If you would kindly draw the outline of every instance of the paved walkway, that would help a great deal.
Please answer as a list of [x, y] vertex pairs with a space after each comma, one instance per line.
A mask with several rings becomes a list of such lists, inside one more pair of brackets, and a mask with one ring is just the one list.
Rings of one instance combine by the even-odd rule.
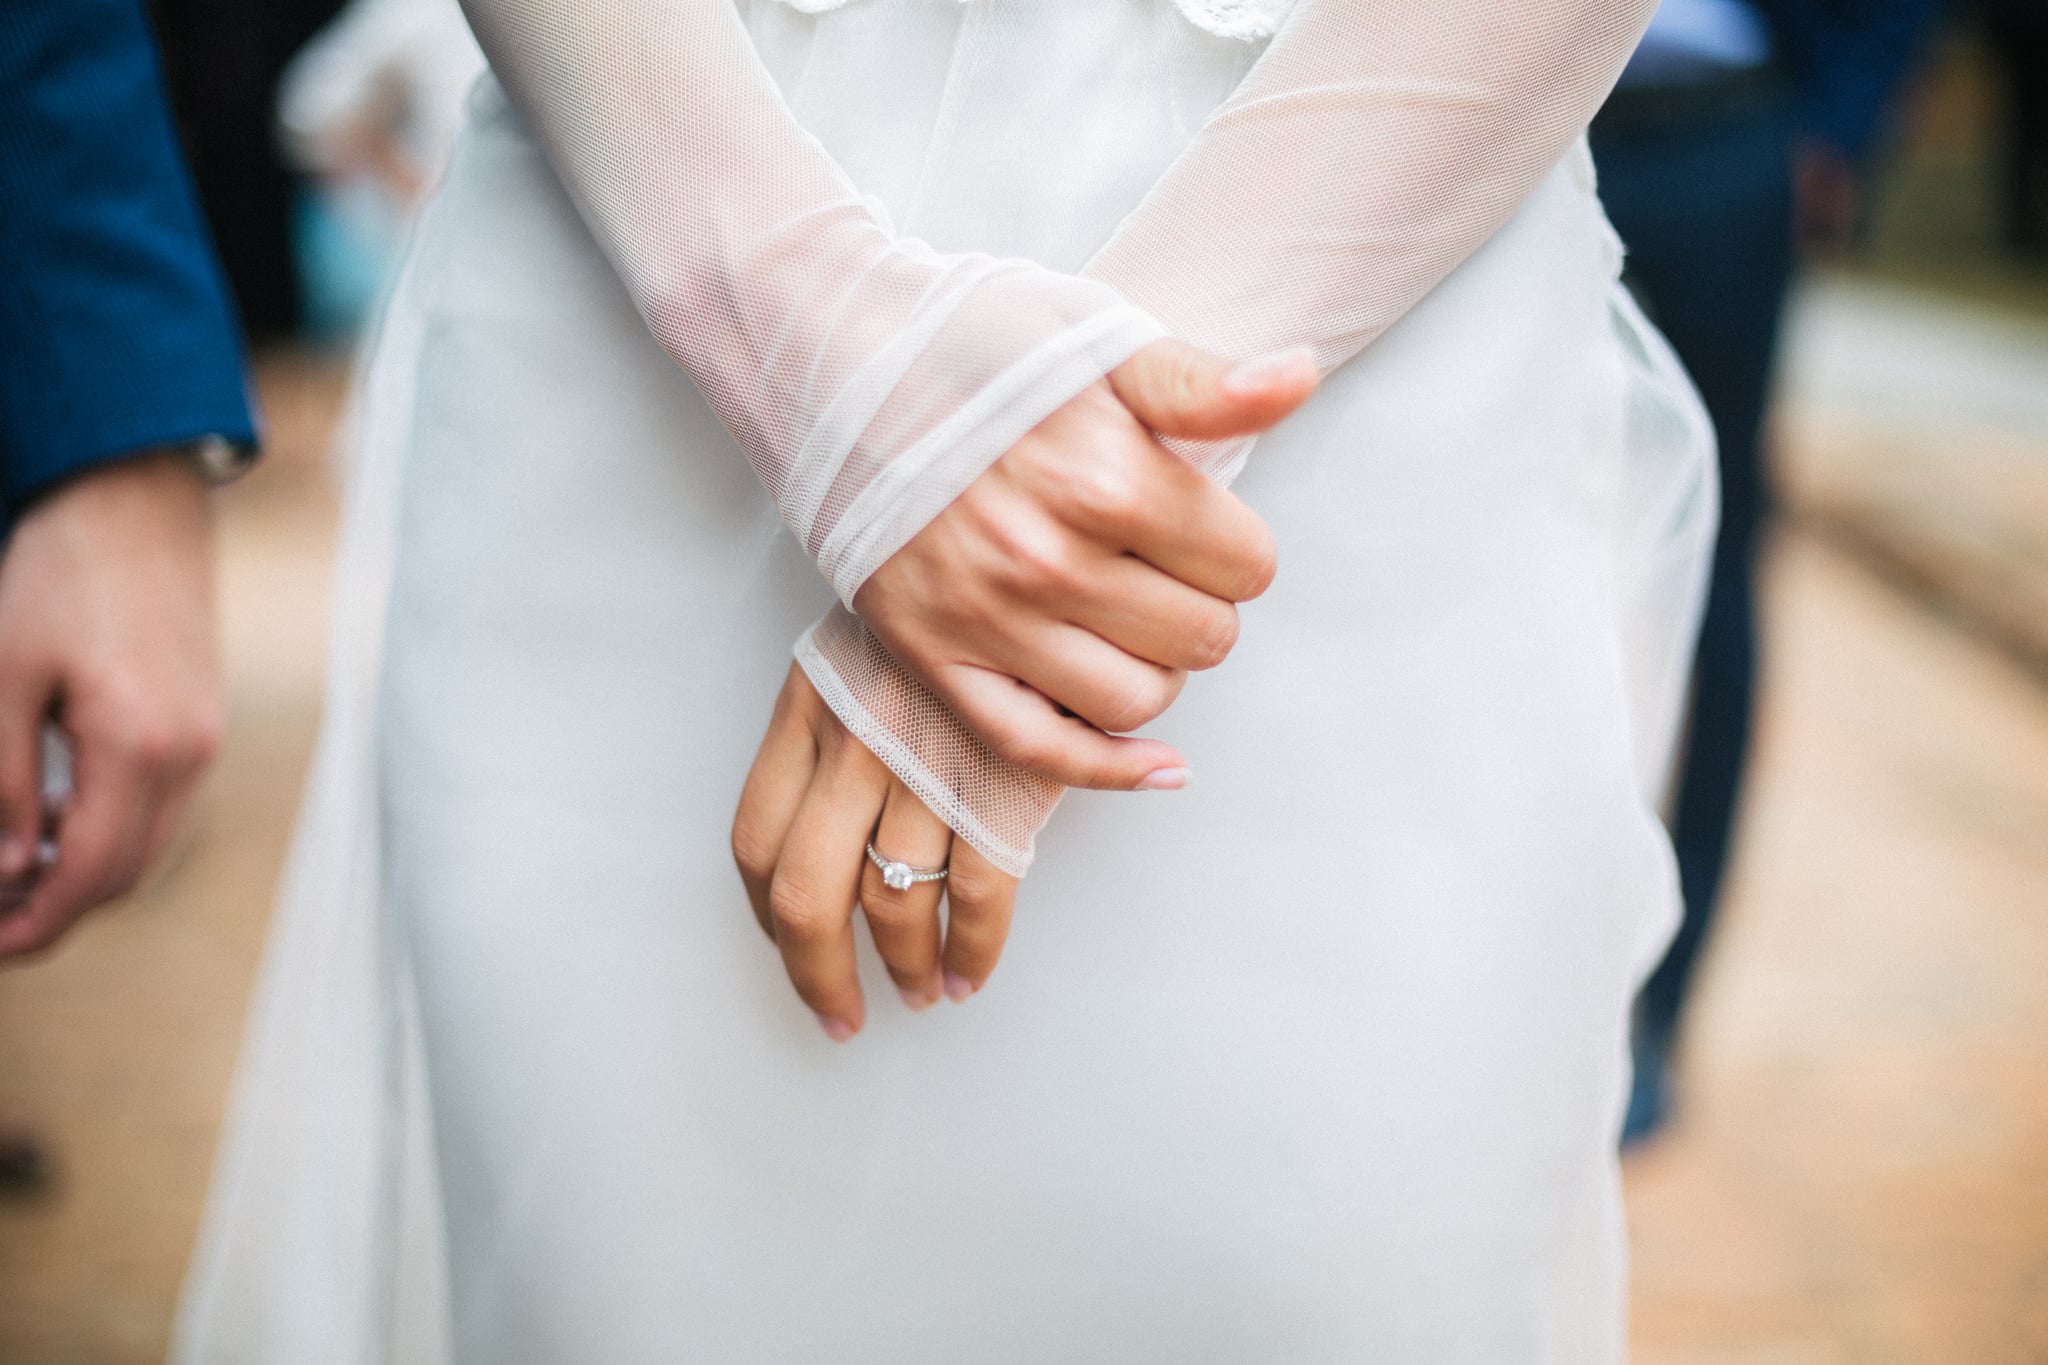
[[[1755, 796], [1724, 934], [1708, 970], [1677, 1132], [1630, 1164], [1639, 1365], [2037, 1365], [2048, 1360], [2048, 690], [1975, 626], [1942, 617], [1869, 570], [1872, 554], [1803, 529], [1781, 541], [1770, 571], [1771, 672]], [[0, 1365], [136, 1365], [157, 1361], [203, 1187], [246, 994], [315, 716], [331, 504], [318, 461], [337, 395], [333, 374], [276, 366], [265, 377], [275, 431], [273, 459], [227, 500], [223, 561], [234, 726], [197, 833], [158, 883], [31, 970], [0, 972], [0, 1102], [40, 1117], [64, 1161], [59, 1189], [39, 1203], [0, 1206]], [[1832, 405], [1808, 396], [1792, 431], [1796, 459], [1831, 440], [1855, 448]]]
[[1723, 933], [1705, 979], [1689, 1062], [1689, 1102], [1674, 1138], [1630, 1163], [1639, 1360], [1652, 1365], [2035, 1365], [2048, 1359], [2048, 327], [1888, 286], [1832, 281], [1807, 293], [1791, 325], [1778, 472], [1793, 525], [1771, 559], [1766, 697], [1757, 767]]
[[2012, 654], [2048, 683], [2048, 322], [2014, 315], [1989, 314], [1913, 291], [1867, 283], [1833, 281], [1807, 292], [1790, 325], [1779, 482], [1792, 505], [1813, 528]]
[[1636, 1269], [1636, 1335], [1641, 1365], [2037, 1365], [2048, 1360], [2048, 693], [2031, 677], [1822, 544], [1795, 538], [1778, 544], [1770, 585], [1769, 685], [1754, 787], [1722, 935], [1705, 973], [1677, 1132], [1630, 1163], [1629, 1176]]

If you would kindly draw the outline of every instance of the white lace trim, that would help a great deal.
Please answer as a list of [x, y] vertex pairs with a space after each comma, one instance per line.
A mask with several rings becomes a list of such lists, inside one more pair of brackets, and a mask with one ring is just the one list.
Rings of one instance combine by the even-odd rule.
[[[1202, 29], [1220, 36], [1251, 40], [1268, 37], [1275, 33], [1296, 0], [1173, 0], [1188, 19]], [[815, 14], [842, 7], [848, 0], [780, 0], [785, 4], [803, 13]]]
[[1219, 36], [1251, 40], [1269, 37], [1276, 33], [1296, 0], [1174, 0], [1177, 5], [1192, 23]]

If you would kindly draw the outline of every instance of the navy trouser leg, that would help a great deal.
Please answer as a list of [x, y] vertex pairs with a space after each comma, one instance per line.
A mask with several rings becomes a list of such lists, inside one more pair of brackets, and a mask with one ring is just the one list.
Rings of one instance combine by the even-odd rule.
[[1781, 110], [1768, 110], [1710, 127], [1610, 130], [1596, 123], [1594, 146], [1604, 201], [1629, 251], [1629, 279], [1699, 386], [1719, 437], [1723, 508], [1696, 670], [1695, 694], [1672, 825], [1685, 903], [1681, 932], [1642, 994], [1640, 1020], [1645, 1042], [1660, 1065], [1675, 1033], [1719, 895], [1749, 746], [1756, 656], [1752, 577], [1757, 535], [1769, 501], [1759, 445], [1792, 265], [1791, 118]]

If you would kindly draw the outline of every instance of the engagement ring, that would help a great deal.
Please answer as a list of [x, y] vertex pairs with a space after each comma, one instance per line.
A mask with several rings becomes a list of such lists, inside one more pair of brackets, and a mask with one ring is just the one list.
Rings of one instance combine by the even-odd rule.
[[947, 869], [923, 869], [886, 857], [877, 850], [873, 843], [868, 843], [866, 851], [868, 857], [880, 871], [884, 884], [894, 891], [905, 891], [918, 884], [944, 880], [948, 875]]

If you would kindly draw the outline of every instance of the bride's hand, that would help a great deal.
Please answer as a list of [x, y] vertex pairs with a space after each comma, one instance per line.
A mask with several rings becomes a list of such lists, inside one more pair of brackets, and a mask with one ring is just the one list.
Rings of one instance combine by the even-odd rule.
[[1275, 550], [1265, 525], [1246, 505], [1161, 445], [1151, 433], [1211, 440], [1265, 431], [1301, 404], [1318, 383], [1313, 356], [1298, 350], [1237, 366], [1184, 343], [1164, 340], [1148, 347], [1032, 430], [865, 582], [853, 605], [877, 637], [998, 755], [1067, 786], [1136, 790], [1158, 772], [1182, 766], [1177, 752], [1157, 741], [1113, 737], [1155, 719], [1174, 700], [1188, 671], [1218, 665], [1237, 640], [1236, 604], [1263, 593], [1274, 572]]
[[[996, 869], [925, 807], [824, 705], [801, 670], [792, 666], [741, 796], [732, 834], [733, 851], [758, 921], [779, 948], [790, 979], [829, 1037], [842, 1042], [860, 1031], [866, 1011], [857, 977], [853, 917], [857, 907], [865, 914], [877, 949], [907, 1006], [926, 1009], [944, 995], [959, 1001], [979, 990], [994, 969], [1008, 932], [1017, 881]], [[948, 878], [899, 891], [886, 886], [866, 851], [870, 842], [887, 857], [924, 869], [947, 869]], [[942, 932], [939, 910], [942, 889], [951, 903]]]

